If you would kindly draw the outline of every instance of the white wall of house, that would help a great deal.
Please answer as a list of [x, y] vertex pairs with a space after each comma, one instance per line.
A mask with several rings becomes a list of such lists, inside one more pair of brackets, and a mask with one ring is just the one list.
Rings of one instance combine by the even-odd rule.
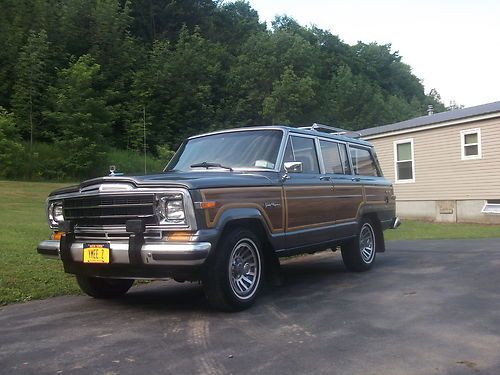
[[[398, 213], [401, 217], [451, 222], [500, 223], [500, 214], [482, 213], [486, 202], [500, 202], [500, 113], [492, 114], [438, 124], [434, 124], [397, 132], [368, 136], [364, 138], [374, 144], [384, 175], [394, 182]], [[398, 179], [398, 148], [400, 164], [399, 174], [402, 179]]]

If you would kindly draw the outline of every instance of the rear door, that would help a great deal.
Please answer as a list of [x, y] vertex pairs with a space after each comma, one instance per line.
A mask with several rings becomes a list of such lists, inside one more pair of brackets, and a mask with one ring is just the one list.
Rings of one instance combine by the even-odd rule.
[[376, 212], [380, 219], [384, 221], [384, 212], [393, 209], [393, 204], [389, 200], [390, 195], [392, 198], [392, 190], [383, 177], [375, 157], [373, 150], [369, 147], [364, 147], [351, 144], [349, 148], [353, 167], [353, 172], [356, 178], [363, 187], [364, 201], [363, 212]]
[[344, 142], [325, 139], [320, 139], [320, 146], [325, 172], [330, 178], [332, 186], [332, 199], [333, 213], [335, 221], [335, 239], [351, 236], [356, 230], [356, 219], [359, 207], [363, 202], [363, 191], [362, 184], [357, 176], [353, 175], [353, 168], [349, 160], [348, 152], [348, 145]]

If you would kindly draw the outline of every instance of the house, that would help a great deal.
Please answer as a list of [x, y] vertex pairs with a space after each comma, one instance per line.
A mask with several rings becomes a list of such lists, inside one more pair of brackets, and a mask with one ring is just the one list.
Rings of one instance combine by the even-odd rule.
[[380, 163], [385, 176], [393, 181], [397, 202], [397, 212], [400, 217], [410, 219], [420, 219], [447, 222], [468, 222], [500, 224], [500, 101], [482, 105], [424, 116], [393, 124], [361, 130], [361, 137], [375, 145]]

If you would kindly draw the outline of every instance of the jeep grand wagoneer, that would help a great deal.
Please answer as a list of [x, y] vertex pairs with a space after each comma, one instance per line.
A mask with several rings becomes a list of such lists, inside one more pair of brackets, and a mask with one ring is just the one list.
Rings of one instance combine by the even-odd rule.
[[38, 253], [60, 259], [66, 272], [74, 274], [82, 290], [89, 295], [98, 298], [110, 298], [125, 294], [136, 279], [151, 279], [202, 280], [207, 300], [216, 307], [227, 311], [248, 308], [255, 300], [266, 276], [278, 272], [279, 257], [340, 247], [345, 266], [352, 271], [367, 271], [374, 263], [377, 253], [385, 251], [383, 230], [400, 224], [395, 215], [395, 199], [391, 184], [383, 177], [372, 146], [367, 142], [345, 136], [333, 128], [316, 125], [306, 129], [277, 126], [256, 127], [220, 131], [191, 137], [185, 141], [162, 173], [145, 176], [112, 176], [88, 180], [78, 185], [54, 191], [47, 199], [48, 222], [53, 231], [52, 238], [38, 244]]

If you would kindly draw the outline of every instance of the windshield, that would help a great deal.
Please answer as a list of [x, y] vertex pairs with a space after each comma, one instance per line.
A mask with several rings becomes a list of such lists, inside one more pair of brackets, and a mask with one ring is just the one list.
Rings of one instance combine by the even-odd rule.
[[252, 131], [242, 131], [222, 133], [191, 139], [184, 143], [181, 148], [168, 165], [166, 171], [177, 170], [181, 171], [200, 170], [212, 168], [241, 169], [274, 169], [276, 164], [281, 141], [283, 134], [280, 130], [256, 130]]

